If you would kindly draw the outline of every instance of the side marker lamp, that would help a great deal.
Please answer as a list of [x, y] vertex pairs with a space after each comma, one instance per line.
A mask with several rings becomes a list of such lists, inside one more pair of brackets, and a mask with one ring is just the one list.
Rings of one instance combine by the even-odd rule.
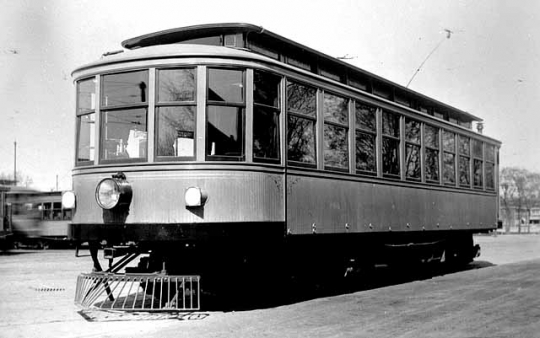
[[67, 191], [62, 194], [62, 207], [65, 209], [71, 209], [75, 208], [76, 202], [76, 197], [73, 191]]
[[124, 173], [119, 173], [110, 178], [106, 178], [99, 182], [96, 188], [95, 195], [96, 201], [101, 208], [106, 209], [111, 209], [121, 205], [127, 206], [130, 204], [132, 196], [132, 190], [130, 184], [126, 180]]
[[207, 193], [200, 188], [198, 187], [190, 187], [185, 190], [185, 203], [186, 207], [199, 207], [203, 206], [206, 202], [208, 197]]

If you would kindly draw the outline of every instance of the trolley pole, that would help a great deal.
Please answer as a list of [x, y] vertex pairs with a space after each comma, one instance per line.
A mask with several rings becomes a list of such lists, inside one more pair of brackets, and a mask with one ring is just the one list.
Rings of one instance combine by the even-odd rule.
[[454, 32], [448, 29], [445, 29], [446, 35], [431, 51], [427, 56], [422, 62], [416, 70], [409, 81], [408, 82], [406, 86], [407, 89], [411, 83], [426, 62], [442, 44], [445, 40], [450, 39], [451, 36]]

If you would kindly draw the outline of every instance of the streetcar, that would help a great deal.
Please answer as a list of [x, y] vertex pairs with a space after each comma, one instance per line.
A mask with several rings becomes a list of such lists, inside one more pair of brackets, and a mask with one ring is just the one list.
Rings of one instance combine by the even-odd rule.
[[5, 192], [9, 191], [9, 187], [2, 184], [0, 184], [0, 218], [1, 222], [0, 235], [0, 250], [5, 250], [11, 248], [11, 241], [13, 233], [9, 222], [8, 221], [6, 214], [7, 211], [5, 205]]
[[[226, 23], [183, 27], [149, 34], [122, 41], [122, 50], [105, 54], [99, 59], [72, 72], [76, 86], [76, 149], [72, 191], [64, 194], [63, 206], [75, 209], [69, 231], [72, 241], [89, 242], [95, 271], [78, 276], [76, 304], [94, 307], [99, 295], [108, 298], [98, 304], [102, 307], [138, 309], [146, 307], [142, 298], [161, 298], [151, 308], [199, 309], [201, 293], [230, 290], [228, 281], [263, 276], [258, 281], [268, 280], [267, 276], [295, 275], [343, 277], [349, 271], [382, 264], [441, 262], [467, 264], [480, 253], [472, 234], [493, 231], [497, 227], [499, 150], [501, 142], [482, 133], [483, 119], [281, 36], [253, 24]], [[104, 273], [96, 254], [101, 247], [112, 265]]]
[[68, 225], [71, 220], [72, 209], [62, 207], [62, 192], [58, 191], [44, 192], [23, 187], [9, 186], [3, 194], [2, 204], [4, 213], [4, 227], [9, 230], [9, 235], [8, 247], [20, 248], [47, 249], [50, 247], [59, 248], [69, 247], [76, 244], [68, 240]]

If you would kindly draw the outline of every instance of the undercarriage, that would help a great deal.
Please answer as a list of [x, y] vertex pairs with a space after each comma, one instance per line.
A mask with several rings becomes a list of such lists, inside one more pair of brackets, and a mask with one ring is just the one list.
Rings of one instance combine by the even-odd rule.
[[201, 298], [217, 297], [226, 301], [236, 301], [240, 298], [272, 296], [272, 292], [281, 292], [278, 288], [289, 289], [297, 288], [306, 289], [305, 285], [332, 284], [352, 281], [356, 283], [365, 278], [365, 274], [379, 266], [396, 266], [402, 272], [431, 264], [466, 265], [479, 255], [479, 246], [473, 244], [471, 233], [439, 240], [435, 237], [416, 238], [415, 242], [403, 239], [390, 241], [387, 236], [356, 242], [344, 237], [320, 237], [316, 240], [297, 237], [274, 243], [262, 241], [255, 244], [242, 242], [172, 243], [144, 243], [126, 246], [110, 246], [103, 248], [104, 257], [110, 264], [104, 272], [98, 257], [99, 242], [91, 242], [89, 247], [93, 265], [93, 272], [81, 274], [78, 278], [75, 301], [80, 307], [113, 310], [140, 311], [192, 311], [201, 309]]

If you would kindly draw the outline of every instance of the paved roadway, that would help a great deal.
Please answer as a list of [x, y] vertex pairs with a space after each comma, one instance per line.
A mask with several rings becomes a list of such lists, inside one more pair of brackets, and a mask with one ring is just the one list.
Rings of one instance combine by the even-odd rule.
[[505, 235], [496, 237], [477, 237], [476, 241], [482, 246], [482, 257], [472, 265], [472, 269], [427, 279], [331, 297], [321, 298], [268, 309], [234, 312], [205, 312], [180, 316], [135, 314], [126, 315], [114, 313], [90, 312], [83, 317], [73, 303], [76, 275], [82, 271], [90, 271], [90, 258], [75, 258], [73, 251], [16, 251], [0, 255], [0, 337], [252, 337], [478, 337], [540, 337], [540, 235]]

